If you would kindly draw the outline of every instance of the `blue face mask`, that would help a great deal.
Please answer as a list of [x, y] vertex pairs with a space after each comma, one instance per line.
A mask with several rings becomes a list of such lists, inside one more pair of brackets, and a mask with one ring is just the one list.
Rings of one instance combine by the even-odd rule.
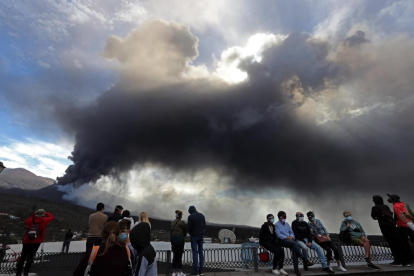
[[349, 221], [353, 220], [352, 216], [349, 216], [345, 218], [348, 220]]
[[118, 237], [118, 238], [120, 241], [124, 241], [128, 238], [128, 234], [126, 233], [121, 233]]
[[275, 220], [273, 217], [271, 220], [270, 218], [270, 222], [274, 224]]

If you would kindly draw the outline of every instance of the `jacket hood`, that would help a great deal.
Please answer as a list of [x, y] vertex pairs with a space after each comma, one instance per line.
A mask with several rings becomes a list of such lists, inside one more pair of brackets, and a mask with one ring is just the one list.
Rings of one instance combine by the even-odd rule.
[[191, 214], [195, 213], [196, 212], [197, 212], [196, 208], [194, 206], [190, 206], [188, 212]]
[[384, 204], [383, 199], [381, 196], [377, 195], [375, 195], [374, 197], [373, 195], [373, 200], [376, 205]]

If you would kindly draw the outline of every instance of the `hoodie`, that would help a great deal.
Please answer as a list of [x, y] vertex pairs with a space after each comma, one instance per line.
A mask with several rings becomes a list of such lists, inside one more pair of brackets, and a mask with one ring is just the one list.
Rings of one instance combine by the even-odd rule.
[[393, 218], [393, 215], [388, 205], [385, 205], [381, 196], [377, 195], [373, 197], [373, 200], [375, 204], [376, 205], [372, 207], [371, 214], [372, 219], [377, 220], [380, 227], [384, 226], [388, 226], [395, 227], [396, 224]]
[[190, 215], [188, 217], [188, 226], [187, 224], [188, 233], [192, 236], [197, 236], [204, 235], [205, 233], [205, 228], [206, 224], [204, 215], [198, 212], [194, 206], [190, 206], [188, 212], [189, 210]]
[[402, 202], [395, 202], [393, 206], [394, 214], [397, 220], [397, 227], [408, 227], [408, 226], [405, 222], [401, 220], [400, 216], [400, 212], [403, 212], [408, 213], [407, 209], [406, 208], [404, 203]]

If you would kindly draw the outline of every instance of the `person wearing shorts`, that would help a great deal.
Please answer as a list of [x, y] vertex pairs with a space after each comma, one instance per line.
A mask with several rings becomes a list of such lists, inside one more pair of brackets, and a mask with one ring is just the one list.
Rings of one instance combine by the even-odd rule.
[[353, 219], [351, 212], [347, 211], [343, 211], [343, 215], [345, 219], [341, 225], [340, 232], [345, 231], [349, 232], [351, 240], [352, 245], [364, 247], [365, 251], [365, 257], [364, 259], [367, 263], [367, 267], [371, 269], [380, 270], [380, 269], [372, 263], [371, 259], [370, 248], [371, 250], [370, 242], [366, 236], [365, 232], [360, 223]]

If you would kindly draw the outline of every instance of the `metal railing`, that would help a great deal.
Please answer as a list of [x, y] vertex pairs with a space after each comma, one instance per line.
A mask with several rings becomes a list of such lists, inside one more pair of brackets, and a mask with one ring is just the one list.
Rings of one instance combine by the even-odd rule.
[[[228, 270], [243, 269], [253, 269], [257, 272], [259, 267], [270, 267], [272, 264], [272, 253], [270, 253], [270, 261], [266, 263], [261, 262], [258, 258], [258, 253], [265, 250], [260, 250], [257, 244], [244, 244], [239, 247], [229, 248], [224, 248], [204, 249], [205, 262], [204, 265], [205, 272], [214, 272]], [[32, 271], [39, 273], [43, 271], [60, 273], [73, 272], [80, 261], [84, 256], [85, 252], [79, 252], [66, 254], [58, 253], [41, 252], [36, 254], [34, 262], [32, 266]], [[346, 263], [355, 262], [364, 262], [365, 253], [363, 247], [351, 246], [347, 246], [340, 243], [333, 243], [338, 247], [342, 264], [346, 267]], [[371, 256], [373, 261], [394, 260], [391, 252], [386, 242], [371, 242]], [[173, 258], [173, 253], [169, 250], [156, 250], [157, 255], [158, 273], [170, 274], [172, 269], [171, 263]], [[5, 254], [3, 261], [0, 264], [0, 273], [13, 273], [16, 269], [16, 259], [20, 254]], [[188, 249], [183, 252], [182, 266], [183, 270], [190, 272], [193, 264], [192, 251]], [[284, 265], [293, 265], [292, 255], [290, 249], [285, 249], [285, 256]], [[310, 260], [316, 265], [321, 263], [314, 250], [308, 250]]]

